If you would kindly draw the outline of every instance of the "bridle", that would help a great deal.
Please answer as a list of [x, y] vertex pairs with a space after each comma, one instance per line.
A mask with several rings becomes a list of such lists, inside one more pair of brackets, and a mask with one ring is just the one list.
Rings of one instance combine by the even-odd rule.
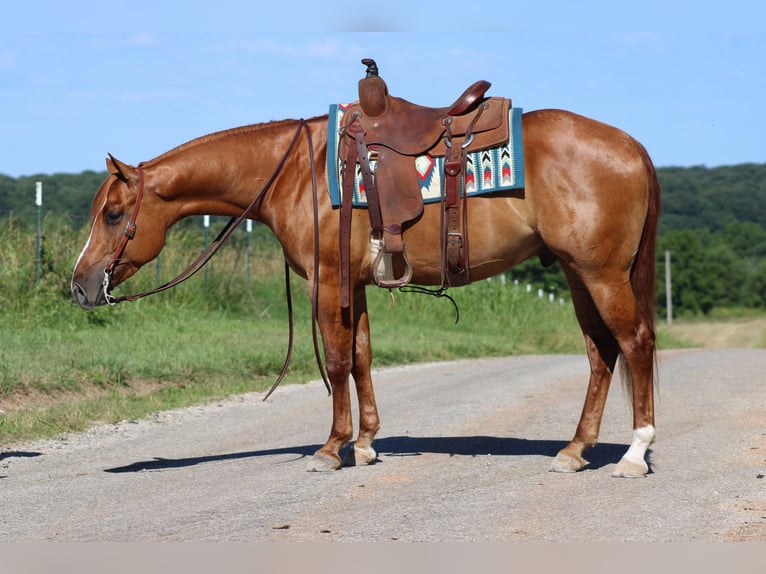
[[[283, 169], [290, 154], [297, 143], [301, 132], [305, 131], [307, 136], [312, 177], [315, 252], [314, 253], [314, 278], [312, 294], [312, 330], [315, 353], [321, 376], [329, 394], [331, 389], [319, 352], [318, 337], [316, 332], [318, 299], [319, 255], [318, 208], [316, 168], [314, 162], [314, 151], [310, 128], [306, 120], [300, 119], [292, 140], [273, 173], [247, 208], [238, 217], [232, 217], [223, 229], [201, 254], [184, 270], [168, 282], [153, 289], [139, 293], [114, 297], [110, 292], [114, 270], [121, 263], [121, 259], [128, 244], [135, 236], [137, 229], [136, 222], [144, 194], [144, 171], [143, 164], [137, 165], [138, 177], [138, 185], [136, 201], [122, 237], [109, 262], [105, 267], [102, 285], [104, 298], [110, 306], [125, 301], [132, 301], [167, 290], [181, 283], [199, 271], [222, 246], [240, 224], [263, 200], [267, 192]], [[289, 323], [289, 342], [287, 354], [281, 373], [264, 398], [265, 401], [284, 378], [291, 356], [293, 344], [293, 319], [289, 275], [289, 266], [285, 258], [285, 276]]]
[[109, 292], [111, 285], [112, 276], [116, 267], [120, 261], [129, 241], [134, 238], [137, 228], [136, 222], [139, 210], [142, 202], [144, 191], [144, 174], [143, 165], [139, 164], [137, 168], [139, 179], [136, 201], [123, 235], [120, 242], [114, 252], [110, 261], [104, 269], [104, 276], [102, 284], [104, 297], [108, 304], [114, 305], [123, 300], [128, 300], [128, 297], [114, 297]]

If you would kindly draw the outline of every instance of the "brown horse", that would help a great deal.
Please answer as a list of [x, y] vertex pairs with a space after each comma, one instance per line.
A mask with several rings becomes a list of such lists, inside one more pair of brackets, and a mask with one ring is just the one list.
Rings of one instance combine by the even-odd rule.
[[[312, 457], [308, 470], [333, 470], [345, 465], [372, 464], [377, 457], [372, 444], [380, 425], [371, 377], [372, 356], [365, 288], [372, 283], [369, 238], [370, 223], [365, 209], [354, 209], [351, 242], [351, 306], [342, 309], [339, 297], [339, 218], [326, 191], [327, 115], [306, 120], [285, 120], [237, 128], [197, 138], [135, 168], [110, 157], [106, 162], [110, 174], [97, 192], [92, 205], [92, 231], [73, 271], [72, 295], [85, 310], [110, 301], [109, 289], [124, 281], [161, 252], [167, 229], [184, 217], [203, 214], [238, 216], [251, 205], [257, 191], [264, 190], [247, 216], [268, 226], [280, 241], [289, 266], [312, 285], [317, 278], [317, 320], [325, 352], [325, 364], [332, 389], [333, 419], [328, 441]], [[573, 473], [587, 465], [582, 452], [597, 443], [604, 406], [616, 362], [621, 356], [633, 407], [633, 442], [615, 468], [614, 476], [643, 476], [649, 471], [644, 455], [654, 439], [654, 401], [655, 336], [654, 331], [655, 242], [660, 199], [657, 178], [649, 156], [641, 144], [617, 128], [562, 110], [539, 110], [523, 114], [525, 189], [516, 193], [469, 198], [470, 274], [472, 281], [493, 276], [535, 255], [548, 262], [558, 260], [566, 273], [590, 364], [590, 379], [581, 417], [572, 441], [556, 455], [550, 470]], [[420, 220], [403, 232], [415, 285], [441, 285], [440, 206], [428, 203]], [[353, 438], [349, 375], [353, 376], [359, 401], [359, 432], [354, 445], [342, 462], [339, 450]], [[123, 232], [128, 218], [138, 225], [131, 242]], [[320, 194], [315, 198], [311, 188], [318, 185]]]

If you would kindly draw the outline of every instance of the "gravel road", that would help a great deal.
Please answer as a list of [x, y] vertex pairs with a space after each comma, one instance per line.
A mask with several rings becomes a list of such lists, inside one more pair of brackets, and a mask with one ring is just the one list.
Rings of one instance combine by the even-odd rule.
[[584, 356], [526, 356], [420, 365], [376, 371], [375, 381], [383, 427], [375, 444], [380, 457], [378, 464], [328, 473], [306, 473], [306, 460], [323, 442], [329, 430], [331, 403], [321, 383], [282, 387], [265, 403], [257, 392], [205, 406], [159, 414], [148, 419], [95, 427], [87, 432], [47, 441], [0, 446], [0, 541], [448, 541], [695, 541], [766, 540], [766, 350], [708, 349], [663, 352], [659, 361], [658, 437], [650, 453], [651, 473], [642, 479], [614, 479], [609, 473], [629, 444], [631, 416], [625, 394], [616, 380], [606, 407], [600, 445], [585, 454], [591, 464], [581, 473], [564, 475], [547, 472], [552, 459], [574, 431], [584, 397], [588, 367]]

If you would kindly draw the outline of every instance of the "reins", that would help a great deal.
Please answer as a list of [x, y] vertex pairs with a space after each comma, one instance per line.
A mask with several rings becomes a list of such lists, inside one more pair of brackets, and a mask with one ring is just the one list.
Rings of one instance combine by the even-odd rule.
[[[136, 222], [144, 192], [144, 169], [142, 163], [137, 167], [139, 179], [136, 201], [122, 238], [109, 263], [104, 269], [103, 292], [108, 304], [113, 305], [125, 301], [133, 301], [147, 296], [165, 291], [185, 281], [199, 271], [223, 245], [249, 213], [262, 201], [265, 195], [283, 169], [289, 156], [296, 144], [302, 131], [307, 134], [312, 180], [314, 223], [315, 230], [314, 277], [312, 295], [312, 333], [316, 359], [324, 383], [330, 395], [331, 389], [326, 372], [320, 357], [316, 327], [317, 322], [319, 249], [318, 222], [318, 192], [313, 144], [309, 125], [304, 119], [300, 119], [295, 135], [275, 170], [256, 197], [239, 216], [231, 218], [223, 229], [200, 255], [185, 269], [174, 278], [156, 288], [139, 293], [114, 297], [109, 292], [114, 269], [118, 266], [129, 241], [134, 238], [137, 228]], [[292, 353], [294, 336], [294, 326], [289, 275], [289, 266], [285, 257], [285, 288], [288, 307], [289, 339], [287, 354], [280, 373], [263, 400], [267, 399], [281, 382], [286, 374]]]

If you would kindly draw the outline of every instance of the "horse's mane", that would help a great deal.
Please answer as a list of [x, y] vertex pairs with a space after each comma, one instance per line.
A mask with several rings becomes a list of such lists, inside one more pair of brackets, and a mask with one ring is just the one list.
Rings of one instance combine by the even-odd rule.
[[[175, 155], [201, 145], [217, 141], [222, 139], [240, 135], [248, 135], [257, 132], [275, 129], [288, 125], [294, 125], [300, 120], [292, 119], [285, 119], [274, 121], [240, 126], [210, 133], [191, 140], [171, 149], [164, 153], [144, 163], [147, 166], [160, 161], [165, 160]], [[307, 120], [309, 122], [322, 119], [326, 120], [327, 116], [316, 116]]]

